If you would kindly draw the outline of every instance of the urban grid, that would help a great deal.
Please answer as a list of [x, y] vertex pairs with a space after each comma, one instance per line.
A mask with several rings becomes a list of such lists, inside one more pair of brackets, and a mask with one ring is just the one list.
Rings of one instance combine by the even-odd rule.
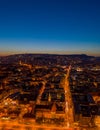
[[73, 55], [39, 54], [15, 54], [17, 55], [1, 56], [0, 59], [0, 130], [19, 130], [17, 129], [24, 130], [100, 130], [100, 57], [89, 56], [84, 54], [77, 55]]

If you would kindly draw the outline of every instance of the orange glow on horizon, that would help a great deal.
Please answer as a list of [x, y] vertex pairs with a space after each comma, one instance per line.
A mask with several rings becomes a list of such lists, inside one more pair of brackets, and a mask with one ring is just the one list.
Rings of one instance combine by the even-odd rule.
[[76, 51], [78, 52], [66, 51], [41, 51], [43, 50], [39, 51], [33, 51], [35, 50], [31, 51], [6, 51], [2, 52], [4, 51], [0, 52], [0, 56], [5, 56], [17, 54], [31, 54], [29, 53], [34, 54], [56, 54], [61, 55], [66, 54], [64, 55], [78, 54], [85, 54], [91, 56], [100, 56], [100, 53], [96, 52], [98, 53], [94, 52], [80, 52]]

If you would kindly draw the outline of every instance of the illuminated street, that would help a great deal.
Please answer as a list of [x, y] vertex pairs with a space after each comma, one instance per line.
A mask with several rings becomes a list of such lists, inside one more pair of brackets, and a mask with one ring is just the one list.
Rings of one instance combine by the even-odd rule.
[[65, 75], [64, 81], [63, 82], [65, 93], [65, 102], [66, 100], [65, 107], [66, 121], [68, 127], [72, 126], [70, 127], [72, 127], [74, 122], [74, 118], [73, 111], [72, 99], [70, 91], [69, 83], [69, 79], [68, 79], [70, 74], [71, 66], [69, 66]]
[[24, 130], [34, 130], [32, 129], [37, 130], [74, 130], [71, 128], [61, 127], [53, 126], [45, 125], [41, 125], [31, 124], [31, 125], [27, 123], [19, 123], [16, 121], [0, 121], [0, 130], [3, 130], [1, 129], [6, 130], [19, 130], [17, 129]]

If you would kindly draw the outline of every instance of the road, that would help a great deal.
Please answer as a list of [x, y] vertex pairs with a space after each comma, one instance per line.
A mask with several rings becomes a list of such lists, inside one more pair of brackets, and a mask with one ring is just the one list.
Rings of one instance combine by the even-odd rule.
[[62, 127], [53, 126], [49, 125], [51, 126], [47, 125], [38, 125], [33, 123], [33, 124], [22, 123], [18, 123], [18, 121], [0, 121], [0, 130], [19, 130], [17, 129], [22, 130], [74, 130], [72, 128], [68, 128]]
[[64, 85], [63, 83], [64, 87], [65, 95], [65, 102], [66, 100], [65, 106], [65, 110], [66, 118], [67, 126], [72, 127], [74, 122], [74, 117], [73, 106], [71, 94], [70, 89], [69, 82], [69, 78], [71, 67], [72, 66], [69, 66], [66, 73], [64, 79], [64, 83], [63, 81]]
[[42, 95], [44, 91], [46, 82], [44, 81], [41, 83], [43, 84], [41, 89], [37, 98], [36, 104], [40, 104]]

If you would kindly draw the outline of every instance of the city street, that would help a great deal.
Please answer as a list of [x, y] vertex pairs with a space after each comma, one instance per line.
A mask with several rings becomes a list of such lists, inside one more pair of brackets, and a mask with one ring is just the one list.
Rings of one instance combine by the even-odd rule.
[[19, 130], [17, 129], [24, 130], [34, 130], [32, 129], [37, 130], [74, 130], [71, 128], [61, 127], [53, 126], [49, 125], [51, 126], [46, 125], [42, 124], [44, 125], [30, 124], [27, 123], [29, 122], [19, 123], [17, 122], [19, 121], [6, 121], [2, 120], [4, 121], [0, 121], [0, 130]]
[[64, 105], [66, 105], [65, 110], [66, 118], [67, 126], [71, 127], [69, 126], [71, 126], [72, 128], [74, 120], [73, 109], [72, 100], [69, 86], [69, 79], [68, 79], [70, 74], [71, 66], [69, 66], [65, 75], [64, 81], [65, 79], [64, 83], [65, 97], [66, 104]]

